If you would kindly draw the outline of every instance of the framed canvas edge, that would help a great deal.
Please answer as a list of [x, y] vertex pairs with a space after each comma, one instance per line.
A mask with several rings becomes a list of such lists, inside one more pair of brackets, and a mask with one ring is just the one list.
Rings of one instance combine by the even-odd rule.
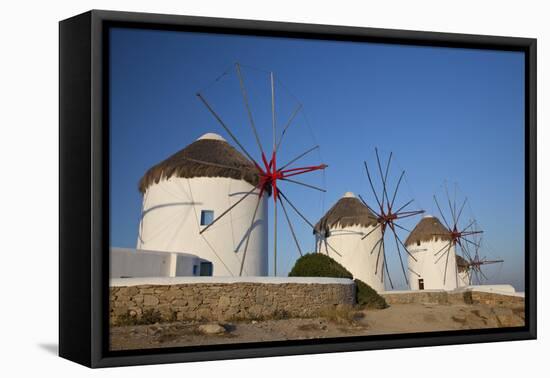
[[[89, 62], [91, 75], [91, 103], [89, 136], [91, 145], [91, 199], [73, 198], [66, 201], [89, 200], [90, 204], [91, 228], [90, 232], [91, 242], [88, 255], [90, 282], [90, 325], [83, 332], [89, 331], [91, 343], [89, 360], [76, 361], [91, 367], [101, 367], [244, 358], [367, 350], [431, 346], [536, 339], [536, 119], [536, 39], [462, 34], [397, 30], [245, 20], [93, 10], [82, 15], [90, 18], [91, 57]], [[108, 220], [108, 203], [104, 202], [108, 195], [108, 161], [109, 139], [103, 126], [108, 120], [104, 110], [106, 103], [103, 95], [108, 79], [105, 69], [106, 57], [103, 53], [105, 44], [105, 26], [109, 23], [135, 23], [149, 26], [190, 27], [227, 33], [240, 33], [321, 39], [356, 40], [438, 46], [524, 51], [526, 58], [526, 92], [525, 107], [526, 179], [525, 183], [526, 217], [526, 278], [526, 327], [488, 334], [481, 332], [466, 335], [432, 334], [404, 335], [400, 338], [381, 340], [349, 341], [332, 343], [320, 340], [318, 344], [302, 345], [268, 346], [257, 348], [248, 348], [243, 344], [236, 350], [227, 345], [227, 349], [211, 351], [164, 353], [160, 351], [148, 354], [125, 356], [114, 356], [108, 353], [108, 340], [105, 330], [108, 325], [108, 262], [105, 256], [105, 247], [108, 252]]]

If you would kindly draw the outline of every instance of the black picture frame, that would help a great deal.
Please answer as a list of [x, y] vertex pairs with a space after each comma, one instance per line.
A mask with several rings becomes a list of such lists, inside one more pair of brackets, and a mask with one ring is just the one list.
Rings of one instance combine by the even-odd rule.
[[[303, 354], [488, 342], [535, 339], [537, 334], [536, 301], [536, 39], [397, 30], [182, 16], [92, 10], [59, 23], [59, 110], [60, 144], [59, 305], [59, 356], [90, 367], [101, 367]], [[176, 348], [164, 348], [134, 351], [112, 352], [108, 347], [109, 160], [108, 105], [109, 74], [107, 69], [108, 57], [108, 31], [113, 25], [140, 28], [312, 39], [337, 40], [498, 50], [520, 51], [525, 53], [525, 210], [525, 311], [526, 326], [517, 328], [438, 332], [342, 338]]]

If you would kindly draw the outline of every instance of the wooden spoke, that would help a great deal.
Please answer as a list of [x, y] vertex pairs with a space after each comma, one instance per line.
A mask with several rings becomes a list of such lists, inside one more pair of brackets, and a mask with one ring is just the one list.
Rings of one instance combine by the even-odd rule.
[[383, 283], [384, 281], [384, 269], [385, 261], [382, 261], [382, 264], [380, 274], [380, 282]]
[[326, 238], [324, 242], [325, 247], [325, 251], [327, 256], [329, 256], [328, 247], [326, 242]]
[[387, 182], [387, 178], [389, 171], [389, 169], [393, 154], [393, 152], [390, 152], [390, 155], [387, 163], [385, 172], [384, 177], [384, 182]]
[[[379, 260], [382, 250], [381, 252], [382, 246], [382, 242], [381, 244], [382, 239], [380, 239], [380, 243], [377, 242], [378, 246], [379, 244], [377, 255], [375, 269], [375, 275], [378, 274], [378, 270]], [[372, 255], [372, 250], [371, 253]]]
[[412, 199], [406, 203], [402, 206], [396, 211], [393, 213], [398, 213], [409, 205], [413, 202], [414, 202], [414, 199]]
[[480, 245], [464, 237], [460, 239], [463, 240], [473, 245], [477, 248], [480, 248]]
[[450, 249], [452, 245], [450, 244], [449, 244], [445, 252], [442, 254], [436, 259], [435, 264], [436, 264], [440, 261], [442, 257], [449, 253]]
[[342, 254], [336, 250], [332, 245], [331, 247], [331, 245], [325, 238], [325, 242], [328, 247], [335, 253], [339, 256], [342, 257]]
[[446, 254], [447, 255], [446, 258], [444, 272], [443, 283], [445, 286], [446, 280], [446, 275], [448, 264], [449, 257], [450, 253], [450, 249], [449, 249]]
[[[231, 206], [215, 219], [208, 225], [203, 229], [200, 231], [200, 235], [206, 231], [217, 222], [243, 201], [258, 188], [254, 187], [242, 197], [234, 204]], [[260, 193], [259, 197], [259, 201], [261, 199], [262, 195], [262, 193]]]
[[250, 154], [244, 147], [221, 118], [214, 110], [204, 97], [199, 93], [197, 93], [197, 96], [203, 103], [209, 111], [225, 130], [248, 158], [252, 162], [256, 165], [255, 161]]
[[394, 227], [395, 226], [409, 233], [413, 232], [412, 231], [405, 228], [405, 227], [398, 225], [400, 224], [394, 223]]
[[177, 158], [175, 161], [183, 160], [193, 162], [199, 164], [205, 165], [222, 168], [226, 169], [230, 169], [238, 171], [242, 171], [242, 168], [234, 167], [226, 165], [210, 162], [205, 161], [192, 158], [182, 157], [181, 158]]
[[454, 191], [453, 206], [453, 210], [456, 217], [456, 222], [458, 226], [459, 220], [459, 218], [457, 214], [457, 210], [456, 205], [457, 205], [456, 201], [457, 189], [457, 185], [455, 181], [454, 186]]
[[258, 200], [255, 207], [247, 237], [244, 249], [240, 267], [239, 276], [242, 276], [242, 272], [243, 272], [246, 255], [248, 249], [250, 238], [251, 237], [255, 222], [258, 209], [261, 202], [261, 197], [258, 197]]
[[464, 258], [468, 261], [472, 261], [472, 259], [471, 254], [470, 254], [468, 249], [461, 245], [461, 249], [463, 257]]
[[[378, 197], [378, 195], [374, 187], [366, 161], [364, 161], [364, 165], [366, 170], [369, 183], [372, 191], [381, 210], [382, 208], [383, 210], [382, 204], [380, 201]], [[363, 201], [365, 204], [367, 203]]]
[[395, 240], [395, 241], [398, 253], [400, 263], [405, 280], [405, 281], [408, 286], [409, 282], [405, 271], [403, 260], [401, 254], [399, 243], [396, 237]]
[[319, 148], [319, 145], [316, 145], [311, 148], [300, 154], [296, 157], [291, 160], [280, 168], [279, 167], [279, 171], [282, 171], [290, 165], [303, 157], [313, 151]]
[[478, 268], [478, 270], [480, 274], [485, 280], [486, 281], [488, 281], [489, 280], [487, 276], [482, 272], [481, 268]]
[[[390, 284], [391, 289], [395, 288], [394, 287], [391, 277], [390, 273], [389, 272], [387, 261], [385, 254], [385, 248], [384, 250], [384, 255], [383, 253], [384, 261], [385, 275], [386, 275]], [[384, 249], [384, 246], [383, 247]]]
[[426, 211], [422, 210], [420, 210], [418, 211], [407, 212], [401, 213], [394, 213], [399, 216], [397, 217], [399, 218], [405, 218], [415, 216], [421, 214], [422, 214]]
[[277, 143], [276, 138], [276, 126], [275, 105], [275, 96], [274, 77], [274, 73], [272, 72], [270, 73], [271, 85], [271, 95], [272, 115], [272, 119], [273, 139], [273, 151], [276, 151], [276, 147]]
[[[382, 202], [382, 207], [383, 209], [385, 203], [385, 199], [389, 200], [386, 188], [386, 183], [384, 174], [382, 172], [382, 168], [379, 157], [378, 150], [379, 149], [375, 148], [376, 157], [377, 159], [377, 163], [382, 182], [383, 187]], [[388, 163], [388, 167], [391, 160], [391, 154], [390, 152], [390, 157]]]
[[445, 244], [443, 248], [442, 248], [437, 252], [434, 254], [434, 258], [435, 257], [444, 250], [451, 244], [451, 241], [449, 241], [449, 242]]
[[445, 181], [445, 188], [448, 204], [451, 214], [453, 222], [453, 228], [457, 226], [457, 223], [455, 215], [452, 204], [451, 203], [450, 196], [448, 190], [447, 184]]
[[279, 192], [279, 193], [283, 198], [302, 219], [309, 225], [310, 225], [313, 230], [315, 229], [315, 226], [298, 210], [288, 198], [280, 189]]
[[293, 227], [289, 217], [283, 201], [280, 201], [284, 214], [288, 224], [293, 238], [299, 252], [300, 256], [303, 256], [303, 254], [297, 238]]
[[248, 116], [251, 127], [261, 154], [264, 155], [264, 151], [254, 122], [251, 109], [249, 104], [247, 91], [245, 86], [243, 77], [241, 72], [239, 63], [235, 63], [235, 67], [239, 80], [241, 92], [243, 99], [244, 104], [247, 111]]
[[362, 236], [361, 240], [363, 240], [373, 233], [374, 231], [380, 227], [380, 223], [378, 223], [375, 227], [366, 234], [363, 236]]
[[[473, 275], [471, 277], [471, 281], [475, 282], [479, 284], [480, 283], [480, 279], [478, 273], [477, 274], [477, 269], [473, 268], [472, 271]], [[475, 277], [475, 281], [474, 279]]]
[[408, 249], [402, 241], [398, 235], [394, 228], [391, 228], [392, 232], [393, 232], [394, 236], [398, 242], [399, 242], [407, 254], [416, 262], [418, 261], [408, 250]]
[[375, 210], [369, 206], [360, 194], [358, 196], [359, 198], [365, 206], [379, 218], [380, 216], [380, 214]]
[[421, 277], [421, 275], [419, 274], [409, 267], [408, 266], [408, 270], [417, 276], [417, 277]]
[[474, 220], [469, 224], [468, 225], [468, 226], [463, 229], [463, 232], [467, 230], [475, 224], [475, 220]]
[[275, 151], [278, 152], [280, 146], [288, 128], [289, 128], [292, 122], [301, 109], [302, 108], [302, 104], [298, 104], [298, 105], [292, 114], [290, 118], [287, 123], [283, 129], [281, 136], [278, 141], [276, 147]]
[[451, 228], [445, 217], [437, 200], [437, 197], [434, 195], [433, 197], [439, 212], [448, 230], [451, 230]]
[[462, 214], [464, 207], [467, 202], [467, 197], [466, 197], [463, 202], [462, 206], [459, 209], [459, 211], [457, 217], [457, 223], [459, 222], [461, 214]]
[[[277, 220], [277, 202], [274, 202], [274, 227], [273, 232], [274, 236], [273, 238], [274, 266], [274, 275], [276, 278], [277, 274], [277, 225], [278, 227]], [[278, 197], [278, 192], [274, 195]]]
[[482, 231], [464, 231], [460, 234], [463, 236], [468, 236], [481, 234], [484, 232]]
[[[382, 246], [381, 245], [383, 241], [383, 238], [380, 238], [375, 244], [372, 248], [370, 252], [371, 256], [378, 245]], [[380, 247], [379, 248], [380, 250]]]
[[393, 194], [392, 199], [390, 203], [389, 208], [392, 209], [393, 207], [396, 196], [401, 182], [403, 177], [404, 177], [405, 171], [403, 170], [400, 176]]
[[320, 191], [321, 192], [326, 192], [326, 190], [322, 188], [309, 184], [305, 183], [295, 180], [286, 178], [282, 178], [281, 180], [286, 181], [303, 186]]

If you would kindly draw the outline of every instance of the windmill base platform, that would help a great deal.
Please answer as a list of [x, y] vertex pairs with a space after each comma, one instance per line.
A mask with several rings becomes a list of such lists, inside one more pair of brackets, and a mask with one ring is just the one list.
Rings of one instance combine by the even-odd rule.
[[388, 291], [380, 293], [385, 299], [388, 304], [409, 304], [413, 303], [426, 304], [478, 304], [478, 303], [490, 305], [507, 304], [524, 304], [524, 293], [519, 293], [510, 285], [477, 285], [475, 286], [469, 286], [450, 291], [440, 290], [418, 290]]

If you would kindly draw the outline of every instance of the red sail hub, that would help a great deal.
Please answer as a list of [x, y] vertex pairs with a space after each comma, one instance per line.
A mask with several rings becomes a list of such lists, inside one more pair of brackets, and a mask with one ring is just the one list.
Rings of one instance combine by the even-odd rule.
[[456, 224], [450, 234], [451, 239], [453, 244], [460, 244], [460, 240], [462, 236], [462, 232], [458, 231]]
[[265, 192], [272, 193], [274, 201], [276, 203], [279, 195], [277, 184], [277, 180], [283, 180], [288, 177], [295, 176], [318, 170], [324, 169], [328, 166], [324, 164], [314, 166], [310, 166], [287, 169], [277, 169], [276, 158], [276, 154], [274, 151], [269, 162], [264, 154], [262, 154], [262, 160], [264, 167], [262, 168], [256, 161], [254, 163], [259, 172], [260, 179], [258, 185], [260, 189], [260, 196]]

